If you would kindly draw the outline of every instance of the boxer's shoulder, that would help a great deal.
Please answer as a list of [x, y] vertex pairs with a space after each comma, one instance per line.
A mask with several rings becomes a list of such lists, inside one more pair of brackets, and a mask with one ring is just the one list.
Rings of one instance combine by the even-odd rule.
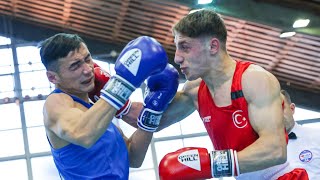
[[245, 96], [247, 100], [249, 100], [251, 96], [256, 99], [257, 95], [265, 94], [264, 95], [270, 94], [269, 95], [275, 94], [279, 94], [280, 88], [280, 87], [279, 83], [277, 79], [273, 74], [261, 67], [256, 65], [250, 65], [249, 67], [243, 74], [241, 84], [242, 82], [242, 88], [244, 95]]
[[61, 107], [61, 105], [66, 106], [72, 106], [74, 105], [74, 101], [70, 95], [63, 93], [53, 93], [51, 94], [47, 97], [47, 98], [45, 102], [45, 108], [49, 107], [49, 108], [57, 106], [57, 107]]

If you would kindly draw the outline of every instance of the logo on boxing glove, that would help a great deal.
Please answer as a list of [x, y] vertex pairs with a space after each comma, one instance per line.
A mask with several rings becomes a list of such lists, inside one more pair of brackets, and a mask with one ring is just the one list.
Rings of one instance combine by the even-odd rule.
[[128, 51], [123, 55], [119, 61], [135, 76], [136, 76], [140, 65], [142, 54], [142, 53], [140, 49], [135, 48]]
[[200, 161], [199, 157], [199, 153], [198, 150], [188, 150], [190, 151], [186, 151], [182, 153], [178, 156], [178, 161], [182, 164], [196, 170], [201, 171]]
[[160, 115], [159, 117], [159, 113], [156, 113], [152, 111], [145, 111], [142, 117], [143, 121], [144, 119], [144, 124], [150, 127], [151, 127], [155, 128], [159, 126], [161, 117]]

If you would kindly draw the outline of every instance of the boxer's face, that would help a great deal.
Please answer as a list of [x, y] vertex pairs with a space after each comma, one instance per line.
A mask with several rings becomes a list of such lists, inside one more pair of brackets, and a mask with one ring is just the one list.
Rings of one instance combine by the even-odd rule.
[[175, 41], [176, 47], [175, 58], [174, 60], [176, 64], [180, 65], [181, 72], [184, 74], [187, 80], [194, 80], [205, 75], [206, 72], [210, 70], [210, 66], [208, 58], [210, 52], [209, 51], [210, 49], [208, 44], [200, 38], [192, 38], [184, 36], [176, 31], [175, 36]]
[[90, 92], [94, 87], [94, 83], [93, 62], [91, 56], [88, 49], [84, 43], [82, 43], [79, 49], [72, 51], [65, 57], [58, 60], [59, 64], [59, 71], [57, 74], [56, 84], [63, 90], [71, 94], [78, 94]]

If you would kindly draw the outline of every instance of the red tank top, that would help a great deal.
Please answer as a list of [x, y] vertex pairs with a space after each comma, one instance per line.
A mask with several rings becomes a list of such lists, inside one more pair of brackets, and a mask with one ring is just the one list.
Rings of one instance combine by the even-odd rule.
[[240, 151], [251, 144], [258, 139], [258, 135], [253, 129], [250, 123], [248, 112], [248, 106], [243, 94], [242, 89], [241, 81], [243, 72], [248, 68], [251, 63], [249, 62], [237, 61], [235, 70], [232, 82], [231, 93], [232, 104], [228, 106], [222, 107], [218, 107], [215, 105], [214, 98], [212, 98], [209, 90], [207, 86], [203, 80], [201, 83], [198, 92], [198, 97], [199, 113], [204, 124], [206, 128], [210, 138], [214, 146], [215, 150], [232, 149]]

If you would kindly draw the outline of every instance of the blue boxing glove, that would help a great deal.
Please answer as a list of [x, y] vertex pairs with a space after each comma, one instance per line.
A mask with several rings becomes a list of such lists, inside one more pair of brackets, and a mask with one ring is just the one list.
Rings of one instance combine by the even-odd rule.
[[172, 100], [176, 93], [179, 83], [179, 76], [178, 72], [172, 65], [168, 64], [164, 70], [160, 73], [150, 76], [147, 80], [147, 87], [145, 92], [144, 103], [144, 109], [140, 113], [137, 124], [143, 130], [151, 132], [155, 132], [159, 125], [162, 114]]
[[153, 74], [161, 72], [166, 66], [168, 59], [165, 51], [161, 44], [153, 38], [146, 36], [141, 36], [136, 39], [129, 42], [122, 51], [119, 56], [115, 64], [115, 69], [116, 75], [112, 76], [110, 79], [101, 91], [100, 97], [106, 101], [118, 110], [125, 104], [134, 90], [139, 87], [146, 78]]

